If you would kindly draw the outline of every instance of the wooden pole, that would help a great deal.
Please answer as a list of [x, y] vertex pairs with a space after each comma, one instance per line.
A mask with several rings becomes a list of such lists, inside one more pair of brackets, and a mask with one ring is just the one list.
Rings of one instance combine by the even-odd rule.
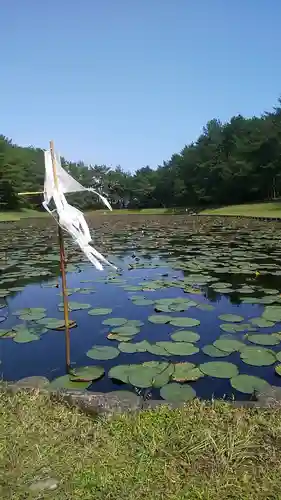
[[[62, 284], [63, 303], [64, 309], [65, 335], [66, 357], [66, 366], [68, 372], [70, 368], [70, 343], [69, 320], [69, 315], [68, 302], [66, 281], [65, 258], [65, 252], [64, 243], [63, 232], [60, 226], [58, 224], [58, 235], [60, 251], [60, 265]], [[50, 141], [50, 150], [51, 154], [52, 162], [53, 173], [55, 186], [58, 187], [58, 179], [57, 174], [55, 154], [54, 145], [53, 141]]]

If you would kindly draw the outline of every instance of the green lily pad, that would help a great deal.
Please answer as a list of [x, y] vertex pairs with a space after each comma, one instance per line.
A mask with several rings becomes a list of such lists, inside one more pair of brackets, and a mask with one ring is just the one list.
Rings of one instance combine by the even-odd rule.
[[238, 375], [238, 371], [237, 367], [233, 363], [220, 361], [215, 361], [213, 362], [207, 362], [199, 365], [199, 369], [206, 375], [213, 377], [220, 378], [232, 378]]
[[233, 314], [223, 314], [218, 316], [220, 320], [231, 323], [235, 323], [243, 321], [244, 318], [241, 316]]
[[95, 365], [93, 366], [88, 366], [80, 367], [72, 369], [70, 376], [71, 381], [76, 381], [76, 382], [80, 381], [85, 382], [96, 380], [100, 378], [104, 375], [104, 368], [100, 366]]
[[127, 319], [123, 318], [110, 318], [103, 320], [102, 324], [105, 325], [113, 327], [118, 327], [124, 325], [127, 323]]
[[232, 353], [236, 351], [240, 351], [242, 347], [246, 344], [238, 340], [234, 339], [223, 338], [220, 338], [214, 342], [214, 346], [218, 349], [222, 351], [224, 351], [228, 353]]
[[91, 349], [87, 351], [86, 355], [90, 358], [92, 359], [103, 360], [108, 360], [116, 358], [120, 353], [120, 352], [117, 348], [110, 346], [108, 346], [94, 345]]
[[125, 383], [129, 383], [129, 374], [132, 370], [134, 366], [135, 365], [119, 365], [111, 368], [108, 373], [109, 378], [113, 378], [117, 380], [119, 380]]
[[15, 337], [13, 339], [14, 342], [19, 343], [28, 343], [30, 342], [39, 340], [39, 338], [38, 336], [33, 334], [28, 328], [23, 327], [18, 329], [17, 329]]
[[3, 337], [4, 337], [11, 331], [8, 329], [0, 329], [0, 338]]
[[281, 362], [281, 351], [277, 352], [274, 354], [276, 355], [276, 359], [280, 362]]
[[119, 351], [120, 351], [124, 353], [130, 353], [130, 354], [138, 352], [138, 347], [135, 343], [127, 342], [120, 342], [118, 346]]
[[202, 348], [202, 352], [207, 355], [211, 357], [225, 357], [229, 355], [231, 353], [223, 351], [222, 351], [213, 345], [206, 345]]
[[247, 346], [243, 348], [240, 355], [242, 360], [247, 364], [254, 366], [268, 366], [272, 364], [276, 361], [276, 357], [273, 351], [266, 349], [262, 347], [254, 346]]
[[158, 314], [160, 315], [153, 315], [148, 317], [148, 321], [149, 321], [154, 324], [165, 324], [170, 322], [171, 318], [170, 316], [162, 315]]
[[142, 388], [148, 388], [152, 387], [154, 378], [156, 373], [154, 368], [145, 367], [142, 365], [136, 365], [134, 369], [133, 370], [129, 372], [129, 383], [135, 387]]
[[198, 333], [190, 331], [184, 330], [180, 330], [175, 332], [171, 335], [171, 338], [175, 341], [189, 342], [190, 343], [196, 342], [200, 339], [200, 335]]
[[127, 327], [128, 326], [140, 327], [144, 325], [144, 323], [140, 320], [127, 320], [127, 322], [125, 326]]
[[90, 310], [89, 309], [88, 314], [91, 315], [96, 316], [100, 315], [104, 315], [111, 314], [112, 313], [112, 309], [108, 308], [95, 308]]
[[139, 333], [140, 331], [140, 329], [134, 326], [127, 326], [127, 324], [124, 325], [126, 326], [123, 326], [117, 327], [111, 330], [111, 333], [116, 334], [118, 334], [124, 336], [133, 336]]
[[91, 385], [92, 381], [85, 381], [81, 382], [77, 381], [72, 381], [69, 375], [65, 375], [55, 379], [50, 383], [49, 388], [54, 390], [61, 389], [75, 389], [82, 390], [86, 389]]
[[281, 376], [281, 364], [279, 364], [275, 366], [275, 371], [277, 375]]
[[280, 344], [281, 338], [275, 334], [252, 334], [247, 337], [250, 342], [260, 345], [271, 346]]
[[248, 394], [252, 394], [256, 391], [259, 393], [264, 391], [268, 389], [271, 385], [266, 381], [258, 377], [244, 374], [240, 374], [230, 380], [230, 382], [233, 388], [240, 392]]
[[148, 352], [155, 355], [164, 356], [168, 356], [171, 354], [161, 345], [153, 344], [149, 344], [151, 345], [147, 346], [147, 352]]
[[[192, 363], [186, 362], [182, 362], [184, 363], [176, 363], [174, 366], [174, 372], [172, 376], [172, 380], [179, 382], [184, 382], [190, 380], [189, 377], [190, 372], [196, 368], [196, 366]], [[201, 375], [203, 376], [203, 374], [201, 371]]]
[[40, 320], [46, 316], [46, 309], [44, 308], [25, 308], [14, 312], [13, 314], [20, 317], [21, 320], [28, 321]]
[[108, 339], [111, 340], [115, 340], [121, 342], [129, 342], [131, 340], [131, 336], [125, 336], [117, 334], [110, 332], [107, 336]]
[[200, 321], [196, 319], [187, 317], [173, 317], [170, 322], [171, 325], [179, 327], [194, 327], [199, 325], [200, 323]]
[[270, 327], [271, 327], [275, 325], [275, 322], [270, 321], [262, 317], [254, 317], [256, 318], [252, 318], [248, 321], [252, 322], [250, 323], [261, 328]]
[[[170, 378], [174, 371], [174, 365], [170, 363], [163, 362], [159, 362], [158, 364], [157, 373], [154, 377], [153, 380], [153, 387], [157, 388], [161, 388], [169, 382]], [[146, 363], [143, 363], [144, 366], [146, 366]]]
[[[74, 302], [70, 301], [69, 303], [68, 301], [68, 310], [71, 311], [75, 311], [88, 309], [92, 306], [90, 304], [84, 303]], [[63, 310], [63, 306], [64, 307], [63, 303], [60, 303], [58, 307], [59, 307], [60, 310]]]
[[277, 322], [281, 321], [281, 306], [272, 306], [268, 305], [270, 306], [266, 306], [262, 315], [263, 318], [269, 321], [273, 322]]
[[64, 320], [59, 319], [55, 318], [45, 318], [41, 319], [36, 322], [43, 325], [47, 328], [51, 330], [55, 330], [64, 328], [65, 326]]
[[197, 309], [204, 311], [211, 311], [215, 309], [214, 306], [213, 306], [209, 304], [202, 303], [197, 305]]
[[230, 333], [232, 333], [244, 331], [248, 331], [255, 330], [251, 324], [243, 324], [231, 323], [229, 324], [221, 324], [220, 327], [223, 331]]
[[182, 384], [174, 383], [169, 383], [161, 388], [160, 390], [160, 394], [163, 399], [173, 402], [184, 402], [189, 401], [195, 398], [196, 394], [195, 390], [190, 386], [186, 384], [180, 385]]
[[133, 304], [137, 306], [144, 306], [153, 305], [154, 303], [154, 301], [150, 299], [140, 298], [141, 299], [137, 299], [133, 300]]
[[195, 354], [199, 352], [199, 348], [195, 346], [191, 343], [185, 342], [174, 342], [164, 341], [163, 341], [156, 342], [156, 346], [157, 345], [164, 348], [167, 352], [173, 355], [175, 355], [186, 356]]

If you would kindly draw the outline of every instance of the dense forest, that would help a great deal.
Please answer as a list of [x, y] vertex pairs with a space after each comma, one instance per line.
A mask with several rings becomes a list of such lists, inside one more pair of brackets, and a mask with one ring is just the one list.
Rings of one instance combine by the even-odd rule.
[[[87, 165], [83, 162], [75, 163], [62, 158], [62, 166], [85, 186], [95, 187], [108, 196], [114, 208], [183, 207], [230, 204], [265, 200], [277, 198], [281, 193], [281, 98], [275, 108], [269, 112], [265, 112], [259, 117], [246, 118], [240, 115], [232, 117], [228, 123], [222, 123], [216, 119], [209, 121], [196, 141], [184, 147], [181, 152], [173, 154], [167, 162], [155, 169], [145, 166], [133, 173], [126, 172], [119, 166], [111, 170], [105, 165]], [[42, 196], [32, 197], [19, 197], [17, 192], [42, 190], [44, 179], [44, 162], [42, 149], [32, 147], [20, 147], [3, 135], [0, 135], [0, 210], [11, 210], [26, 206], [40, 207]], [[81, 198], [80, 194], [75, 194], [75, 201], [82, 209], [97, 208], [97, 202], [91, 195]]]

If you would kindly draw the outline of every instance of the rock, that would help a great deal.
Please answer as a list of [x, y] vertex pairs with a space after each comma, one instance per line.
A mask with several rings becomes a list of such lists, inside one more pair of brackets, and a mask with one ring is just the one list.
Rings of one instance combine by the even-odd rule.
[[40, 376], [32, 376], [30, 377], [26, 377], [17, 381], [15, 385], [16, 385], [21, 388], [29, 388], [40, 389], [44, 388], [49, 385], [49, 381], [46, 377]]
[[40, 392], [43, 392], [47, 388], [49, 384], [49, 380], [45, 377], [41, 376], [30, 376], [32, 377], [28, 377], [24, 378], [12, 383], [8, 383], [6, 386], [6, 390], [7, 390], [12, 393], [16, 393], [20, 390], [26, 390], [30, 391], [35, 390], [40, 390]]
[[270, 386], [269, 389], [259, 394], [258, 401], [256, 404], [259, 407], [265, 408], [276, 407], [281, 407], [281, 387], [275, 386]]
[[33, 492], [40, 492], [46, 490], [53, 490], [57, 489], [58, 485], [58, 480], [53, 478], [48, 478], [44, 480], [40, 480], [36, 481], [29, 486], [29, 490]]
[[106, 393], [94, 393], [85, 391], [68, 390], [64, 391], [51, 392], [51, 397], [57, 399], [64, 401], [71, 405], [79, 407], [82, 410], [88, 413], [96, 415], [102, 414], [111, 415], [118, 413], [123, 413], [129, 411], [137, 411], [141, 409], [142, 405], [142, 401], [140, 397], [128, 391], [117, 391]]

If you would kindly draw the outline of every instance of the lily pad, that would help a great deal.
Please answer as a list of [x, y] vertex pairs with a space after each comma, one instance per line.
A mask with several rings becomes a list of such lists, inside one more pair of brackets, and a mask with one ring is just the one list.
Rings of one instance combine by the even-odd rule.
[[173, 317], [170, 322], [171, 325], [179, 327], [194, 327], [199, 325], [200, 323], [200, 321], [196, 319], [187, 317]]
[[148, 388], [152, 387], [154, 378], [155, 376], [155, 369], [151, 368], [143, 367], [143, 365], [137, 365], [133, 370], [129, 372], [129, 381], [134, 387], [143, 388]]
[[148, 352], [155, 355], [164, 356], [168, 356], [171, 354], [161, 345], [153, 344], [149, 344], [151, 345], [147, 346], [147, 352]]
[[273, 351], [266, 349], [262, 347], [254, 346], [247, 346], [241, 350], [241, 359], [247, 364], [254, 366], [268, 366], [272, 364], [276, 361], [276, 357]]
[[173, 355], [175, 355], [186, 356], [195, 354], [199, 352], [199, 348], [195, 346], [191, 343], [185, 342], [174, 342], [164, 341], [163, 341], [156, 342], [156, 346], [157, 345], [164, 348], [167, 352]]
[[221, 314], [223, 315], [219, 315], [219, 319], [221, 319], [223, 321], [230, 323], [235, 323], [243, 321], [244, 318], [241, 316], [233, 314]]
[[138, 299], [133, 300], [133, 304], [137, 306], [144, 306], [153, 305], [154, 303], [154, 301], [150, 299], [140, 298]]
[[123, 326], [117, 327], [111, 330], [111, 333], [116, 334], [118, 334], [124, 336], [133, 336], [139, 333], [140, 331], [140, 329], [134, 326], [127, 326], [127, 324], [124, 325], [126, 326]]
[[214, 342], [214, 346], [218, 349], [222, 351], [224, 351], [228, 353], [232, 353], [236, 351], [240, 351], [242, 347], [246, 344], [238, 340], [234, 339], [223, 338], [220, 338]]
[[170, 316], [162, 315], [158, 314], [160, 315], [153, 315], [148, 317], [148, 321], [149, 321], [154, 324], [165, 324], [170, 322], [171, 318]]
[[88, 366], [80, 367], [72, 369], [70, 376], [71, 381], [81, 382], [86, 382], [96, 380], [100, 378], [104, 375], [104, 368], [100, 366], [95, 365], [93, 366]]
[[126, 322], [127, 324], [127, 319], [123, 318], [110, 318], [103, 320], [102, 324], [105, 325], [113, 327], [117, 327], [120, 326], [125, 325]]
[[259, 393], [264, 391], [268, 389], [271, 385], [266, 381], [258, 377], [244, 374], [240, 374], [231, 379], [230, 382], [233, 388], [243, 393], [249, 394], [253, 394], [255, 391]]
[[180, 330], [175, 332], [171, 335], [171, 338], [175, 341], [189, 342], [191, 343], [196, 342], [200, 339], [200, 335], [198, 333], [190, 331], [184, 330]]
[[[183, 382], [191, 380], [189, 377], [190, 377], [190, 372], [192, 372], [196, 367], [193, 363], [185, 362], [181, 363], [178, 363], [174, 365], [174, 372], [172, 376], [172, 380], [179, 382]], [[204, 376], [202, 372], [201, 371], [201, 376]]]
[[128, 383], [129, 381], [129, 374], [131, 370], [132, 370], [134, 365], [119, 365], [111, 368], [108, 373], [109, 378], [113, 378], [117, 380], [119, 380], [125, 383]]
[[238, 375], [238, 371], [237, 367], [233, 363], [220, 361], [216, 361], [212, 362], [207, 362], [199, 365], [199, 369], [206, 375], [213, 377], [220, 378], [232, 378], [237, 375]]
[[182, 385], [177, 383], [169, 383], [161, 388], [160, 390], [160, 394], [163, 399], [173, 402], [184, 402], [189, 401], [195, 398], [196, 394], [195, 390], [190, 386], [186, 384]]
[[117, 348], [110, 346], [108, 346], [94, 345], [91, 349], [87, 351], [86, 355], [90, 358], [92, 359], [103, 360], [108, 360], [116, 358], [120, 353], [120, 352]]
[[[88, 309], [92, 306], [90, 304], [84, 303], [74, 302], [70, 301], [69, 303], [68, 301], [68, 307], [69, 311], [75, 311]], [[63, 303], [60, 303], [58, 307], [59, 307], [60, 310], [63, 310]]]
[[111, 314], [112, 313], [112, 309], [108, 308], [95, 308], [88, 311], [89, 316], [90, 315], [95, 316]]
[[[65, 324], [64, 320], [55, 318], [44, 318], [42, 319], [37, 321], [37, 323], [44, 325], [47, 329], [54, 330], [61, 330], [65, 329]], [[76, 326], [76, 323], [72, 321], [71, 320], [69, 325], [71, 329], [74, 326]]]
[[280, 343], [281, 339], [278, 335], [274, 334], [252, 334], [247, 337], [250, 342], [260, 345], [271, 346], [277, 345]]
[[275, 371], [277, 375], [281, 376], [281, 364], [279, 364], [275, 366]]
[[254, 317], [256, 318], [252, 318], [248, 321], [252, 322], [250, 323], [261, 328], [271, 327], [275, 325], [275, 322], [270, 321], [262, 317]]
[[263, 318], [269, 321], [273, 322], [277, 322], [281, 321], [281, 306], [266, 306], [262, 315]]
[[[153, 387], [158, 388], [162, 387], [168, 383], [172, 374], [173, 374], [174, 370], [174, 365], [170, 363], [160, 362], [157, 369], [158, 373], [154, 376], [153, 383]], [[145, 366], [145, 362], [143, 365]]]
[[135, 343], [127, 342], [120, 342], [118, 346], [119, 351], [123, 352], [124, 353], [128, 353], [132, 354], [138, 352], [138, 347]]
[[202, 352], [207, 355], [211, 357], [225, 357], [229, 355], [231, 353], [223, 351], [222, 351], [213, 345], [206, 345], [202, 348]]
[[12, 313], [15, 315], [19, 316], [21, 320], [28, 321], [39, 320], [45, 317], [46, 315], [46, 309], [44, 308], [25, 308]]
[[69, 375], [65, 375], [55, 379], [50, 383], [49, 388], [54, 390], [59, 389], [73, 389], [82, 390], [86, 389], [91, 385], [92, 381], [85, 381], [81, 382], [77, 381], [72, 381]]
[[110, 332], [107, 336], [108, 339], [111, 340], [115, 340], [121, 342], [129, 342], [131, 340], [131, 336], [125, 336]]

